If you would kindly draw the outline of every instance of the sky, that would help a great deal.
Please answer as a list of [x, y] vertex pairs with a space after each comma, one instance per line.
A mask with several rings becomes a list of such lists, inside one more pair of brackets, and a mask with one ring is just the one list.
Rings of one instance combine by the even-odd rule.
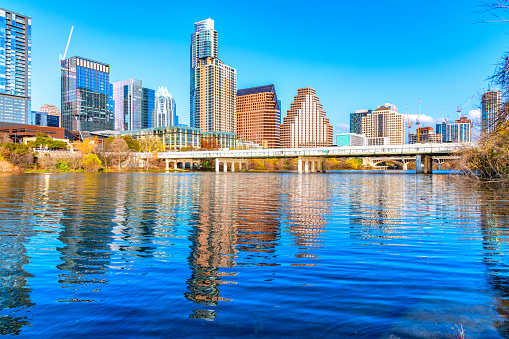
[[314, 87], [328, 118], [335, 128], [334, 132], [348, 132], [349, 114], [359, 109], [374, 109], [385, 103], [395, 104], [404, 115], [408, 104], [411, 119], [415, 120], [421, 99], [421, 126], [434, 126], [442, 117], [454, 120], [459, 114], [455, 111], [473, 97], [463, 110], [464, 115], [476, 116], [482, 93], [490, 87], [486, 78], [494, 72], [496, 64], [509, 46], [509, 25], [480, 22], [492, 19], [479, 12], [481, 0], [415, 1], [288, 1], [193, 1], [66, 1], [2, 0], [0, 7], [32, 17], [32, 109], [36, 110], [45, 103], [60, 106], [60, 78], [59, 53], [64, 53], [71, 26], [75, 27], [66, 57], [79, 56], [110, 64], [110, 82], [134, 78], [141, 79], [144, 87], [156, 89], [160, 86], [166, 86], [175, 99], [180, 123], [189, 124], [189, 90], [190, 44], [195, 22], [208, 18], [214, 19], [218, 38], [218, 56], [226, 64], [237, 69], [237, 89], [275, 84], [278, 97], [282, 102], [282, 117], [286, 116], [298, 88]]

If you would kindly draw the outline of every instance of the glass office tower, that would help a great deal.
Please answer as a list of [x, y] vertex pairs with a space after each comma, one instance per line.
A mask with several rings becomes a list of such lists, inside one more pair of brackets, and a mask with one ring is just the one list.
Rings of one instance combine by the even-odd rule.
[[113, 83], [113, 98], [115, 103], [114, 107], [115, 115], [115, 130], [119, 131], [141, 129], [141, 120], [142, 94], [143, 96], [142, 87], [142, 81], [135, 79], [129, 79]]
[[149, 128], [153, 128], [153, 117], [155, 106], [155, 90], [147, 88], [142, 88], [142, 96], [141, 119], [141, 129]]
[[91, 132], [95, 131], [110, 130], [114, 129], [113, 89], [109, 77], [110, 65], [75, 56], [61, 61], [61, 126], [72, 131], [87, 131]]
[[195, 31], [191, 37], [190, 95], [190, 120], [191, 127], [199, 128], [202, 132], [217, 131], [235, 133], [236, 129], [236, 70], [224, 64], [218, 57], [217, 33], [214, 29], [214, 20], [207, 19], [202, 21], [195, 23]]
[[4, 9], [0, 9], [0, 121], [5, 122], [26, 124], [30, 118], [31, 112], [31, 22], [30, 17], [18, 14]]
[[501, 121], [500, 120], [503, 112], [502, 111], [503, 108], [502, 103], [502, 91], [489, 91], [483, 94], [481, 102], [481, 113], [482, 131], [485, 133], [491, 133], [497, 130], [498, 125]]

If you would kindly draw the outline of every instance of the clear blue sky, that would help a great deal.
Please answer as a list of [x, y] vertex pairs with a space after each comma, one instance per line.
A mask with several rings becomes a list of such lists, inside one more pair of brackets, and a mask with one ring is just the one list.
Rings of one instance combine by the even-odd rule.
[[189, 124], [189, 51], [194, 22], [209, 18], [214, 19], [219, 41], [219, 58], [238, 71], [238, 89], [274, 83], [280, 99], [284, 117], [299, 87], [314, 87], [332, 124], [339, 127], [349, 123], [349, 113], [362, 108], [374, 109], [385, 102], [395, 104], [403, 114], [408, 103], [411, 113], [417, 114], [419, 99], [422, 99], [422, 114], [438, 119], [443, 108], [445, 117], [456, 118], [456, 107], [464, 104], [473, 94], [477, 95], [465, 108], [464, 113], [479, 107], [480, 94], [489, 86], [485, 78], [493, 73], [496, 62], [509, 47], [509, 26], [479, 23], [478, 0], [425, 1], [303, 1], [284, 2], [272, 1], [191, 1], [65, 1], [3, 0], [0, 6], [32, 17], [32, 110], [46, 103], [60, 106], [60, 73], [58, 55], [64, 51], [71, 25], [75, 27], [67, 56], [77, 55], [111, 64], [111, 82], [132, 78], [142, 79], [144, 86], [156, 89], [161, 85], [167, 86], [176, 100], [179, 121]]

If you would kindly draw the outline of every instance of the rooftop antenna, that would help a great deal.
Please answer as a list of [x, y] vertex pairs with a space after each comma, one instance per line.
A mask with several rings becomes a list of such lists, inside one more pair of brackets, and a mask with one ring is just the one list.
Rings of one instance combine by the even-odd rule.
[[59, 55], [60, 61], [65, 60], [68, 49], [70, 42], [74, 27], [73, 25], [71, 28], [71, 29], [68, 40], [65, 50], [63, 57], [61, 54]]

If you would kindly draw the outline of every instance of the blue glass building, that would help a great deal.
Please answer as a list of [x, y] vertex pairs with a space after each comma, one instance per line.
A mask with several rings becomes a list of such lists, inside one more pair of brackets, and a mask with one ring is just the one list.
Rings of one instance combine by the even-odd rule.
[[4, 9], [0, 9], [0, 121], [5, 122], [26, 124], [30, 118], [31, 108], [30, 102], [31, 98], [31, 21], [30, 17], [15, 13]]
[[48, 114], [47, 112], [33, 111], [31, 111], [31, 115], [29, 119], [28, 123], [32, 125], [47, 127], [59, 127], [59, 123], [60, 119], [58, 116]]
[[366, 116], [372, 112], [372, 110], [356, 110], [356, 112], [350, 114], [350, 133], [358, 134], [362, 134], [362, 117]]
[[113, 88], [110, 83], [109, 72], [109, 65], [76, 56], [61, 61], [61, 111], [62, 127], [72, 131], [92, 131], [113, 130], [114, 126], [114, 121]]
[[456, 120], [454, 124], [443, 122], [440, 124], [436, 124], [436, 134], [442, 134], [442, 142], [449, 142], [460, 143], [471, 142], [471, 132], [472, 122], [464, 117], [462, 119]]
[[147, 88], [142, 88], [142, 94], [141, 117], [141, 128], [144, 129], [153, 127], [153, 117], [155, 109], [155, 90]]

